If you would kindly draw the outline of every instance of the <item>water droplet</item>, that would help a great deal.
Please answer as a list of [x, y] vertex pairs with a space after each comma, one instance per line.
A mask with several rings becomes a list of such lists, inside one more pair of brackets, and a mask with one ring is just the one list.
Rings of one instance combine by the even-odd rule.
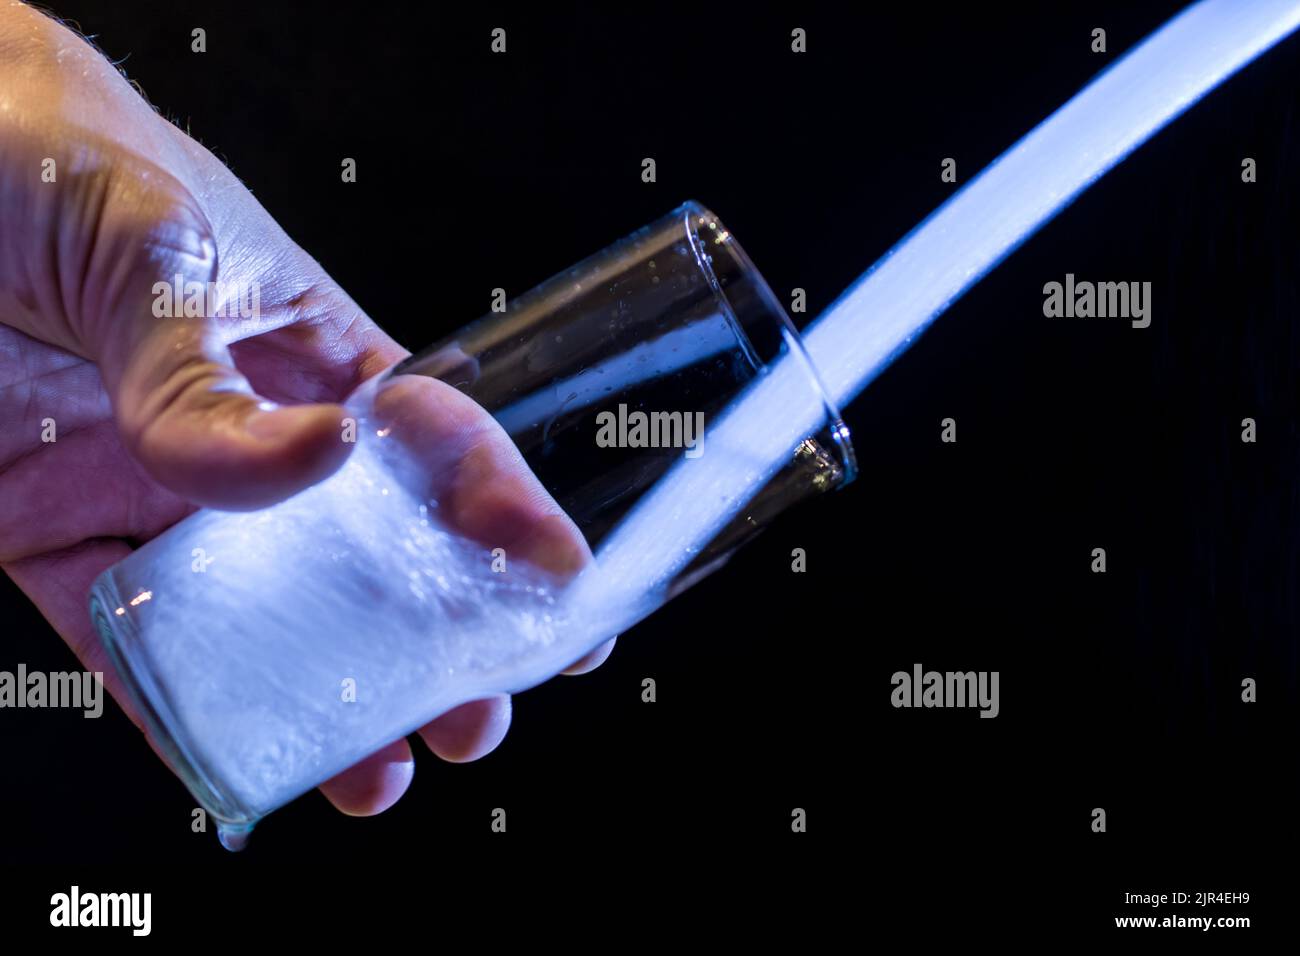
[[218, 824], [218, 837], [222, 846], [232, 852], [239, 852], [246, 848], [252, 831], [252, 825], [238, 827], [225, 824]]

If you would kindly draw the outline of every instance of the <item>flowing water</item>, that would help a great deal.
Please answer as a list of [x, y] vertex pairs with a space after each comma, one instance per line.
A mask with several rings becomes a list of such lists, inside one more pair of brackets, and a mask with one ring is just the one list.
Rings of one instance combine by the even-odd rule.
[[[238, 849], [255, 820], [449, 707], [484, 694], [521, 689], [545, 678], [653, 609], [669, 582], [789, 459], [793, 447], [822, 423], [826, 408], [806, 385], [806, 370], [787, 357], [774, 364], [708, 431], [708, 453], [672, 468], [602, 544], [594, 567], [561, 592], [521, 568], [494, 574], [484, 548], [467, 544], [440, 525], [436, 503], [412, 494], [395, 480], [381, 441], [368, 435], [339, 474], [278, 506], [251, 514], [199, 512], [104, 574], [93, 593], [100, 631], [115, 631], [150, 672], [142, 679], [153, 708], [179, 733], [191, 789], [216, 788], [226, 803], [217, 808], [223, 843]], [[1275, 0], [1209, 0], [1189, 8], [1118, 62], [967, 185], [866, 273], [807, 331], [806, 345], [834, 402], [848, 403], [964, 291], [1112, 166], [1217, 84], [1300, 25], [1300, 3]]]

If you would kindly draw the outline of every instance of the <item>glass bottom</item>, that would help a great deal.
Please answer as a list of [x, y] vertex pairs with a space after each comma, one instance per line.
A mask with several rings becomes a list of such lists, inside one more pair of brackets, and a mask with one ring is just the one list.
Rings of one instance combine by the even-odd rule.
[[251, 831], [261, 817], [238, 806], [222, 795], [184, 740], [183, 735], [173, 730], [177, 725], [164, 690], [151, 680], [147, 666], [137, 666], [137, 659], [141, 651], [138, 636], [130, 615], [116, 613], [124, 607], [110, 568], [96, 580], [92, 587], [89, 600], [90, 616], [113, 665], [145, 723], [146, 731], [169, 765], [206, 812], [213, 818], [226, 844], [228, 834], [235, 840]]

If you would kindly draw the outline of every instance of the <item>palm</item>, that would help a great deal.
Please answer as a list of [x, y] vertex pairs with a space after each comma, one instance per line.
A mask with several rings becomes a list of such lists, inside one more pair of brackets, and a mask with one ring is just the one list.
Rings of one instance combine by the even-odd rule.
[[148, 477], [123, 448], [113, 419], [111, 405], [95, 364], [0, 324], [0, 352], [6, 357], [0, 365], [0, 475], [7, 485], [13, 483], [31, 491], [19, 500], [49, 503], [8, 510], [0, 527], [0, 558], [6, 563], [41, 556], [97, 538], [108, 537], [143, 541], [152, 538], [194, 509]]

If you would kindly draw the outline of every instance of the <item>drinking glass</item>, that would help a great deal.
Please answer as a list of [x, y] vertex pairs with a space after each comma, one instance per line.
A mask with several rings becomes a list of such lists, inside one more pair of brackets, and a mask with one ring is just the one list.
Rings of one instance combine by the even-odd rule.
[[[281, 503], [253, 513], [198, 511], [103, 573], [92, 586], [89, 608], [98, 633], [161, 751], [234, 848], [266, 814], [459, 704], [496, 693], [517, 692], [548, 678], [708, 574], [777, 513], [810, 495], [843, 486], [856, 472], [850, 440], [779, 302], [718, 217], [696, 203], [688, 203], [364, 384], [346, 403], [356, 448], [337, 474]], [[489, 411], [594, 555], [578, 574], [561, 575], [456, 530], [444, 492], [465, 475], [434, 427], [453, 387]], [[758, 418], [738, 432], [747, 394], [766, 392]]]

